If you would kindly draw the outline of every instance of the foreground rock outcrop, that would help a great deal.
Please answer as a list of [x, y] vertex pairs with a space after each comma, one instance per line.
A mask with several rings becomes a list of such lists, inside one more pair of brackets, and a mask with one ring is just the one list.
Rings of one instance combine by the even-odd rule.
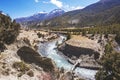
[[60, 46], [59, 50], [63, 52], [65, 56], [66, 55], [68, 58], [69, 62], [72, 62], [70, 63], [75, 64], [78, 59], [81, 59], [82, 60], [80, 64], [78, 66], [86, 68], [95, 69], [99, 69], [100, 67], [100, 66], [97, 61], [98, 61], [100, 57], [103, 53], [104, 52], [102, 48], [100, 47], [102, 47], [97, 41], [86, 38], [88, 37], [78, 36], [73, 36], [73, 38], [69, 39], [71, 40], [66, 41], [65, 45]]
[[[30, 64], [34, 63], [35, 64], [41, 67], [46, 71], [49, 71], [54, 72], [55, 67], [51, 59], [47, 58], [44, 58], [40, 56], [41, 55], [29, 47], [24, 46], [20, 48], [17, 52], [18, 56], [20, 56], [21, 60], [22, 60]], [[48, 69], [48, 67], [49, 67], [49, 68]]]

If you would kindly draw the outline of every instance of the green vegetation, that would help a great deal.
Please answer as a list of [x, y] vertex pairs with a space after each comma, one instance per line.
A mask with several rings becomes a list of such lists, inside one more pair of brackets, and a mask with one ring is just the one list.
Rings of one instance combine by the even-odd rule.
[[10, 74], [10, 69], [9, 68], [7, 69], [2, 70], [1, 74], [2, 72], [2, 75], [7, 76], [11, 75]]
[[96, 80], [119, 80], [120, 78], [120, 53], [112, 52], [114, 53], [105, 54], [101, 60], [101, 65], [104, 67], [100, 70], [99, 71], [96, 75]]
[[71, 37], [71, 34], [69, 33], [67, 33], [67, 39], [68, 41]]
[[10, 44], [14, 42], [19, 33], [20, 25], [15, 22], [15, 20], [12, 21], [10, 17], [2, 14], [0, 12], [0, 50], [3, 49], [4, 46], [1, 46], [5, 44]]
[[119, 34], [120, 26], [120, 24], [112, 24], [114, 25], [104, 26], [100, 25], [93, 27], [85, 28], [81, 28], [67, 29], [61, 28], [57, 28], [51, 29], [54, 31], [63, 31], [73, 34], [77, 34], [78, 35], [82, 33], [85, 34], [85, 33], [92, 34]]
[[112, 53], [113, 49], [111, 43], [109, 41], [107, 45], [106, 43], [105, 50], [104, 52], [107, 53], [105, 54]]
[[13, 68], [14, 68], [20, 72], [18, 75], [18, 77], [20, 77], [28, 71], [31, 69], [23, 62], [16, 62], [14, 63], [13, 64]]
[[95, 77], [96, 77], [96, 80], [119, 80], [120, 78], [120, 53], [115, 52], [112, 45], [112, 42], [108, 42], [108, 44], [106, 44], [105, 49], [105, 53], [100, 60], [100, 65], [101, 63], [102, 67], [97, 73]]
[[120, 31], [118, 34], [117, 32], [115, 39], [118, 44], [120, 44]]
[[0, 43], [0, 51], [3, 52], [6, 47], [5, 46], [1, 41]]
[[108, 26], [103, 26], [101, 25], [93, 27], [85, 28], [77, 28], [71, 29], [67, 28], [69, 29], [63, 28], [54, 28], [51, 30], [56, 31], [63, 31], [73, 35], [78, 35], [82, 34], [80, 35], [86, 36], [86, 34], [94, 34], [92, 35], [98, 34], [102, 34], [100, 35], [105, 34], [106, 39], [108, 36], [108, 34], [116, 34], [115, 40], [120, 44], [120, 31], [119, 33], [120, 28], [120, 24], [113, 24]]
[[39, 32], [38, 34], [37, 32], [38, 38], [44, 37], [44, 35]]
[[13, 68], [18, 69], [16, 70], [20, 71], [24, 73], [30, 69], [24, 62], [16, 62], [14, 63], [13, 64]]
[[23, 40], [27, 45], [31, 46], [30, 41], [29, 42], [28, 38], [24, 38]]

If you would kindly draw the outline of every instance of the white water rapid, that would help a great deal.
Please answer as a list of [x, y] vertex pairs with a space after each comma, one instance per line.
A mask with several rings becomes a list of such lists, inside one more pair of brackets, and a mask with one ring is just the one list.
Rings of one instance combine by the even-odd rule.
[[[55, 44], [59, 44], [63, 43], [63, 41], [67, 38], [65, 36], [61, 35], [59, 35], [61, 36], [57, 39], [53, 41], [42, 43], [39, 44], [39, 48], [38, 51], [40, 54], [41, 55], [45, 57], [51, 58], [55, 63], [56, 63], [57, 67], [61, 68], [62, 66], [65, 70], [69, 70], [67, 71], [72, 70], [70, 69], [74, 66], [68, 62], [64, 57], [59, 54], [61, 52], [57, 50], [57, 45]], [[75, 69], [75, 73], [82, 77], [83, 78], [87, 80], [95, 80], [95, 77], [94, 77], [97, 71], [96, 70], [92, 70], [78, 67]]]

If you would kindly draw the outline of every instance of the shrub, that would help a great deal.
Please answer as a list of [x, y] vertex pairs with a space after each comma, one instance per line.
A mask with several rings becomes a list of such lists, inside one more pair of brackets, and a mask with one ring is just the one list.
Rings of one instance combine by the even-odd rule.
[[24, 73], [30, 69], [24, 62], [17, 62], [13, 63], [13, 68], [17, 69], [19, 71]]
[[[8, 44], [8, 45], [14, 42], [19, 33], [20, 25], [15, 22], [15, 20], [12, 21], [10, 17], [2, 14], [0, 12], [0, 42], [2, 42], [4, 44]], [[1, 47], [1, 44], [0, 46]], [[3, 45], [3, 47], [4, 47], [4, 46]], [[1, 48], [0, 49], [1, 51]]]
[[44, 35], [39, 32], [38, 34], [37, 32], [38, 38], [44, 37]]
[[21, 73], [17, 74], [18, 77], [20, 77], [25, 73], [19, 72]]
[[111, 53], [113, 50], [111, 43], [112, 42], [108, 42], [108, 43], [107, 45], [106, 43], [105, 50], [106, 55], [107, 53]]
[[24, 38], [23, 40], [27, 45], [31, 46], [30, 42], [31, 41], [27, 39], [29, 38]]
[[67, 40], [71, 39], [71, 34], [69, 32], [67, 35]]
[[84, 29], [82, 32], [82, 36], [86, 36], [86, 31]]
[[105, 54], [101, 60], [101, 63], [103, 67], [101, 70], [99, 70], [95, 77], [96, 77], [96, 80], [119, 80], [120, 78], [120, 53], [112, 52], [114, 53]]
[[3, 50], [6, 49], [5, 45], [4, 44], [0, 42], [0, 52], [1, 52], [5, 51]]
[[33, 71], [31, 70], [27, 72], [27, 76], [28, 75], [31, 77], [35, 76], [34, 75]]
[[115, 39], [118, 44], [120, 44], [120, 33], [116, 35]]
[[4, 69], [1, 73], [3, 74], [1, 75], [9, 76], [10, 74], [10, 72], [6, 69]]

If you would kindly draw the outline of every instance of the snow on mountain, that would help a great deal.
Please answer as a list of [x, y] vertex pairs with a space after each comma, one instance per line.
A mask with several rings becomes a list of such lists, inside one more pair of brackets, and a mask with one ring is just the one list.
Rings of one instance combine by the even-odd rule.
[[31, 16], [21, 18], [17, 18], [16, 21], [19, 23], [33, 21], [41, 21], [51, 19], [61, 15], [65, 13], [65, 11], [61, 9], [54, 9], [54, 10], [48, 13], [44, 12], [40, 12], [36, 14], [34, 14]]
[[65, 13], [65, 11], [61, 9], [54, 9], [54, 10], [50, 12], [46, 15], [46, 19], [51, 19], [59, 16]]
[[55, 13], [63, 14], [65, 11], [61, 9], [55, 9], [48, 14], [57, 14]]

